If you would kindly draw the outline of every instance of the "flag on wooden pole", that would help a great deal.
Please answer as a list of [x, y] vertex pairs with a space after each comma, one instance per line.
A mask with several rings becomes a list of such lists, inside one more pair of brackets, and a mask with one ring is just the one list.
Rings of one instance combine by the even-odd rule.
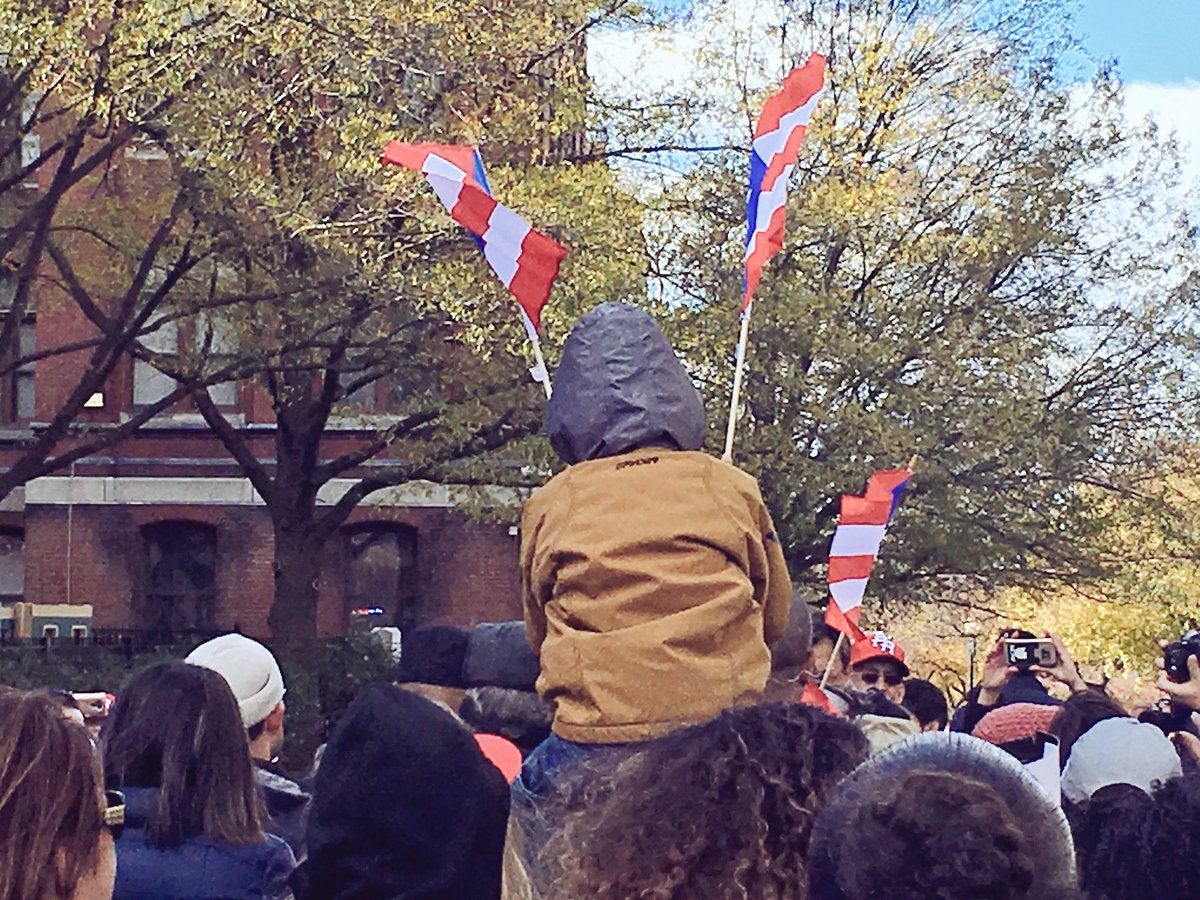
[[825, 56], [813, 53], [803, 66], [793, 69], [778, 92], [767, 100], [758, 120], [751, 148], [749, 188], [747, 198], [747, 230], [745, 256], [745, 274], [742, 309], [746, 310], [751, 304], [765, 263], [782, 249], [788, 182], [797, 162], [799, 150], [825, 81]]
[[788, 182], [798, 158], [798, 153], [825, 80], [825, 56], [813, 53], [803, 66], [793, 69], [785, 79], [781, 89], [765, 102], [752, 138], [746, 219], [747, 229], [740, 331], [736, 350], [734, 379], [723, 459], [732, 463], [737, 414], [744, 369], [754, 292], [760, 282], [763, 266], [782, 248]]
[[528, 222], [492, 197], [480, 155], [474, 147], [425, 143], [412, 145], [392, 140], [383, 153], [384, 162], [422, 172], [455, 221], [471, 232], [492, 269], [520, 305], [524, 324], [534, 350], [536, 365], [530, 372], [542, 383], [548, 396], [552, 390], [540, 345], [540, 316], [568, 249], [551, 238], [533, 229]]
[[913, 473], [910, 469], [876, 471], [870, 478], [864, 496], [842, 495], [840, 517], [830, 550], [828, 565], [828, 581], [830, 597], [825, 618], [827, 624], [853, 639], [861, 639], [863, 635], [858, 623], [866, 586], [884, 536]]

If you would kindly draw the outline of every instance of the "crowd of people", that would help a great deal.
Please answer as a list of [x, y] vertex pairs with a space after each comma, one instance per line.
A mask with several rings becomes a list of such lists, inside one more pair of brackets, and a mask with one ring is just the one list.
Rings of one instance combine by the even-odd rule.
[[648, 315], [611, 303], [586, 316], [567, 341], [548, 415], [549, 437], [569, 466], [532, 497], [523, 513], [520, 563], [526, 621], [488, 627], [529, 642], [499, 666], [535, 683], [538, 695], [504, 688], [513, 708], [534, 709], [509, 736], [479, 733], [488, 698], [476, 693], [453, 709], [435, 689], [413, 683], [423, 650], [416, 635], [405, 637], [397, 683], [363, 684], [307, 771], [290, 777], [273, 763], [286, 737], [286, 685], [270, 649], [238, 633], [215, 638], [181, 660], [150, 665], [123, 685], [96, 735], [60, 694], [0, 689], [0, 900], [294, 897], [298, 900], [602, 898], [882, 900], [1123, 900], [1200, 898], [1200, 654], [1168, 654], [1159, 685], [1170, 708], [1135, 717], [1097, 685], [1086, 683], [1060, 638], [1014, 631], [997, 636], [976, 687], [954, 711], [936, 684], [913, 677], [900, 644], [883, 632], [835, 631], [791, 589], [782, 549], [754, 479], [701, 451], [705, 413], [682, 366]]

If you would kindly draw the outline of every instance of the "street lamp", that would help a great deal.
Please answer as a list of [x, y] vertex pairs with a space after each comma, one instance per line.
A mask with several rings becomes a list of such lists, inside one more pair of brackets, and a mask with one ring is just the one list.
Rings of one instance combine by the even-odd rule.
[[968, 695], [973, 689], [975, 678], [975, 664], [977, 648], [977, 638], [982, 632], [982, 624], [976, 620], [970, 619], [964, 622], [962, 632], [967, 638], [968, 671], [967, 688]]

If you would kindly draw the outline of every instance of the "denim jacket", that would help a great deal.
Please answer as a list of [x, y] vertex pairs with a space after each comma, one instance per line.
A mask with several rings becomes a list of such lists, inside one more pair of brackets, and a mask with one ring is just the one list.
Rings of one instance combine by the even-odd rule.
[[236, 847], [197, 835], [189, 837], [177, 847], [158, 849], [146, 844], [145, 829], [158, 795], [154, 788], [125, 787], [126, 826], [116, 843], [117, 867], [114, 900], [238, 900], [254, 898], [279, 898], [288, 895], [287, 879], [296, 862], [285, 841], [267, 834], [263, 843]]

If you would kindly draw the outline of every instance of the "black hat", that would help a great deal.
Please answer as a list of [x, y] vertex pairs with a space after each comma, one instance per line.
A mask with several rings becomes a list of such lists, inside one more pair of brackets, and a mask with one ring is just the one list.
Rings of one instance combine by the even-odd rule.
[[421, 697], [388, 684], [372, 684], [362, 688], [332, 733], [316, 776], [307, 831], [308, 858], [291, 878], [297, 900], [349, 900], [353, 898], [408, 898], [469, 900], [498, 897], [508, 810], [508, 786], [500, 772], [483, 755], [469, 730], [448, 711]]

